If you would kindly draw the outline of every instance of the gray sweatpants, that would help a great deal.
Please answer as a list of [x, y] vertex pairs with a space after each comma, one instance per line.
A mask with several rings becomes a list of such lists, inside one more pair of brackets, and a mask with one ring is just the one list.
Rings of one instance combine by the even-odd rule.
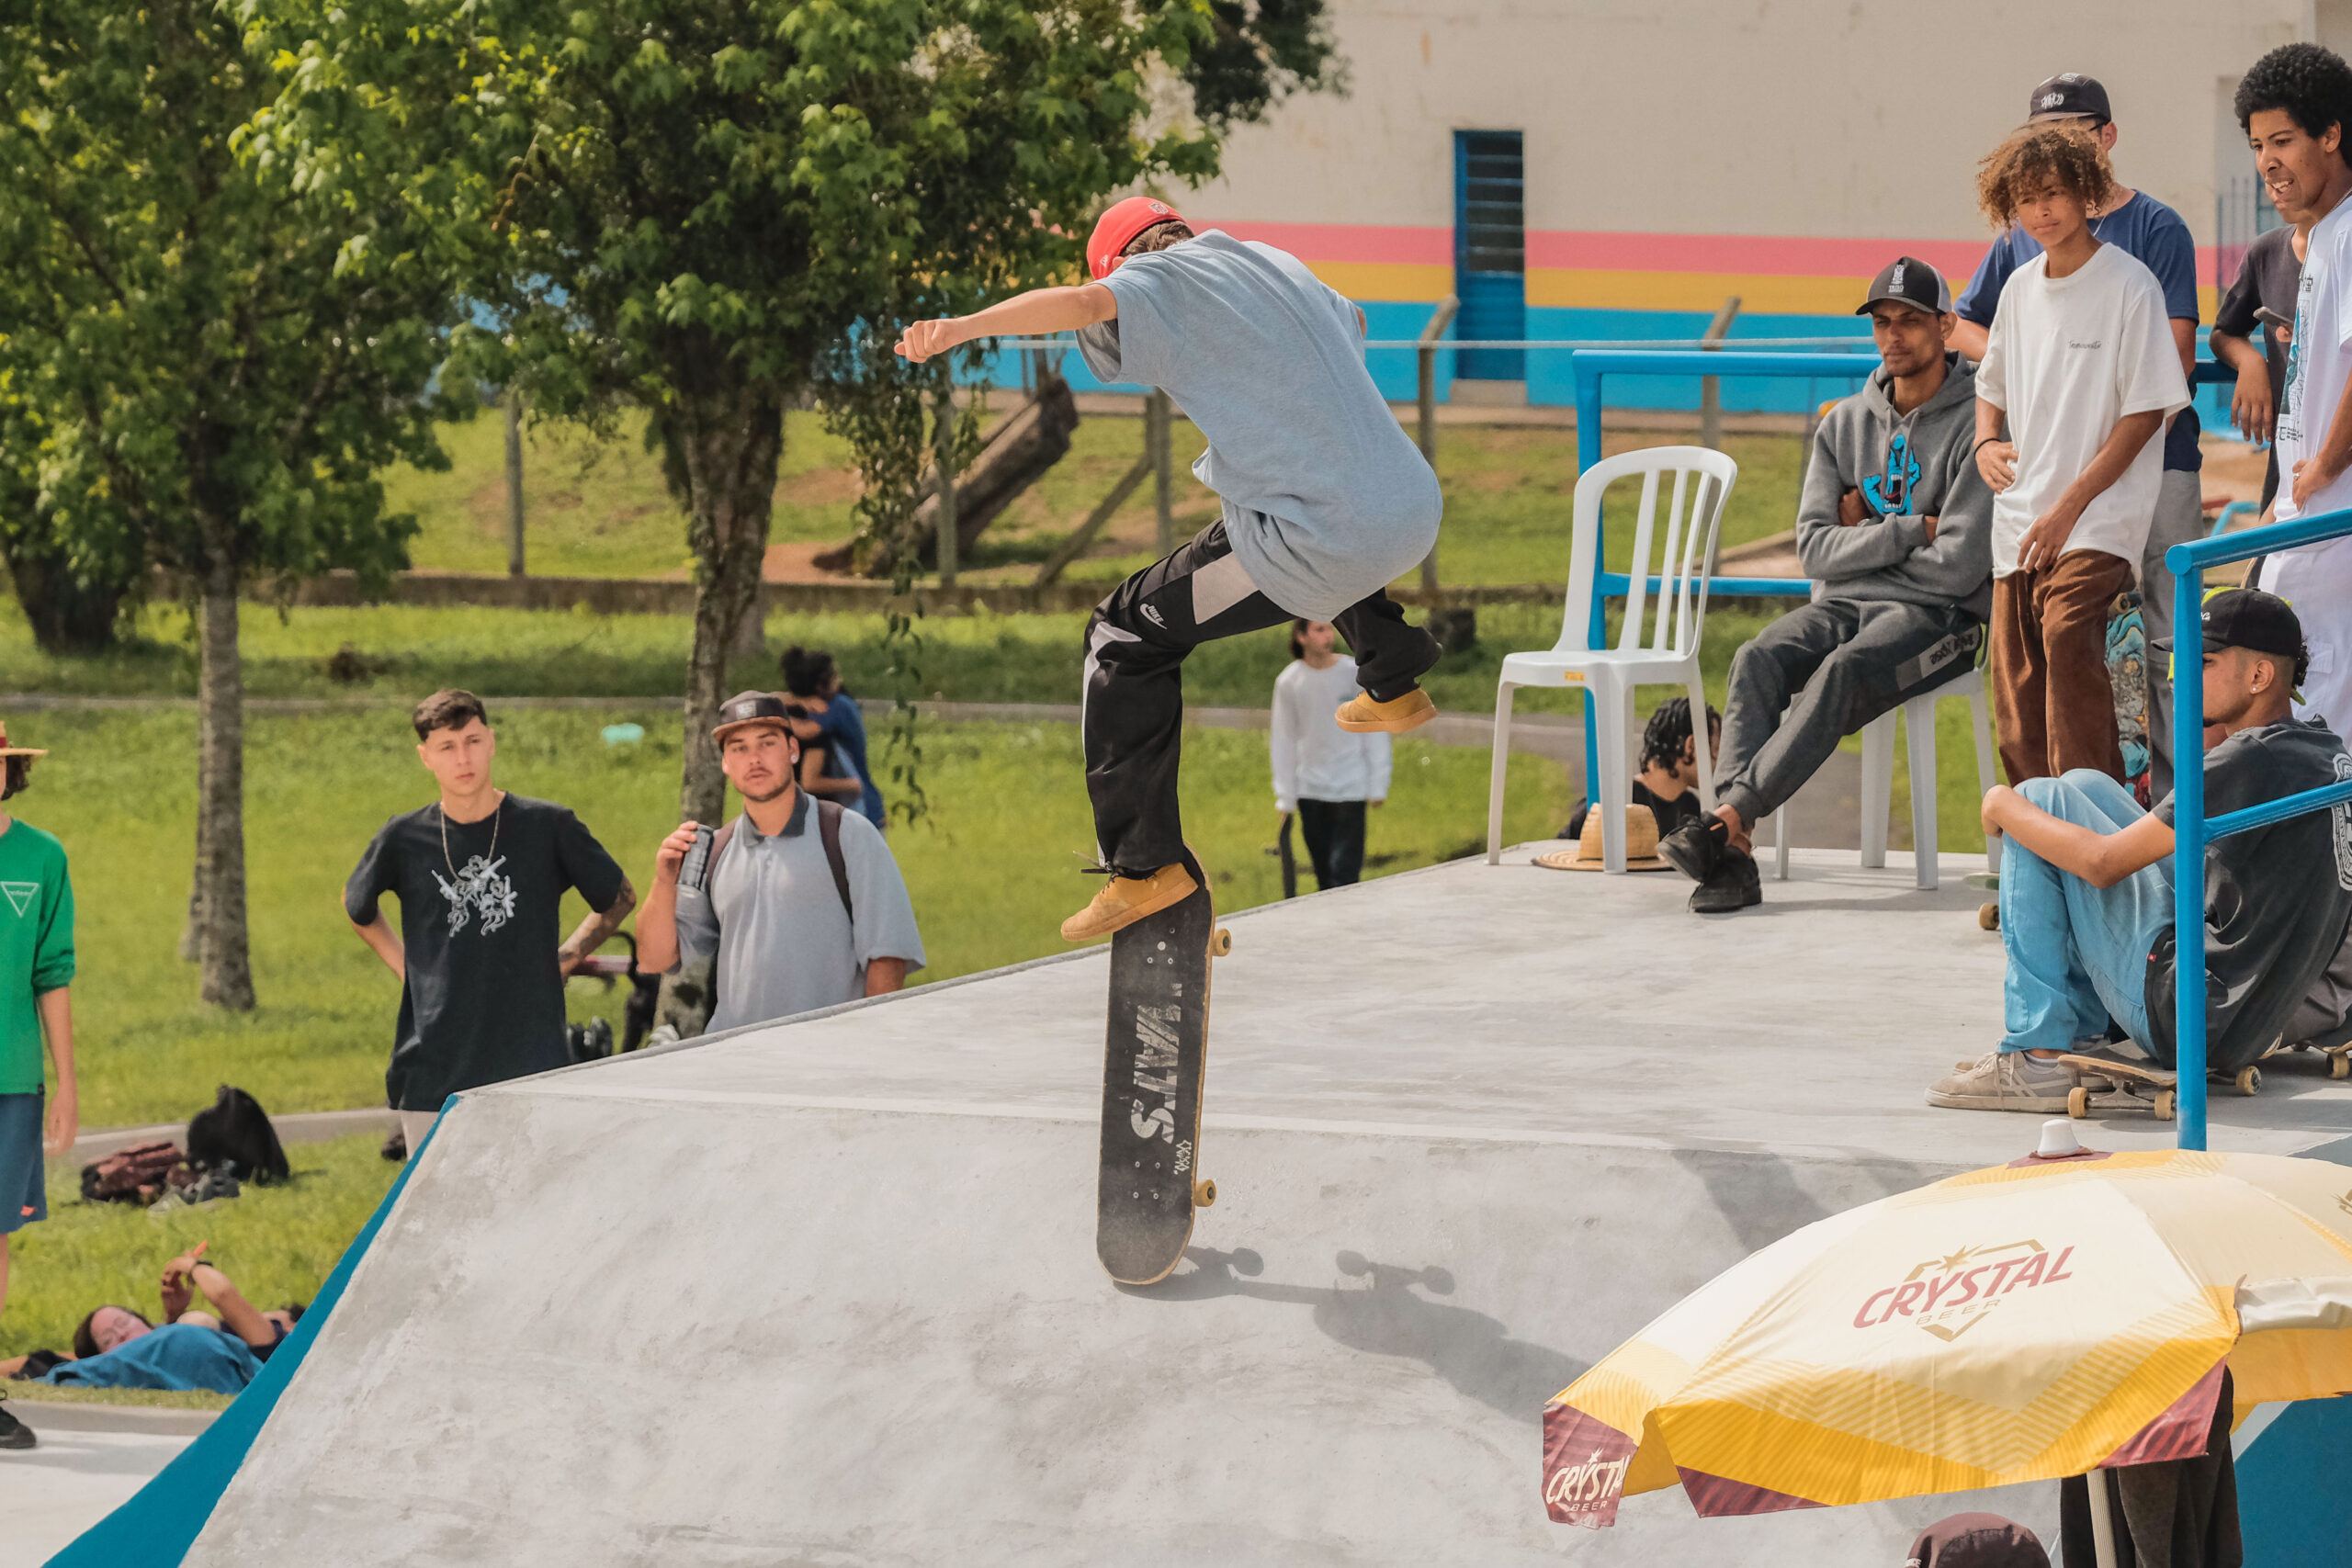
[[2146, 706], [2152, 767], [2151, 799], [2161, 801], [2172, 790], [2172, 698], [2169, 660], [2153, 648], [2157, 639], [2172, 635], [2175, 580], [2163, 559], [2171, 545], [2194, 541], [2204, 534], [2199, 473], [2165, 469], [2141, 566], [2143, 627], [2149, 648], [2143, 665], [2147, 682]]
[[1962, 608], [1831, 598], [1813, 603], [1781, 616], [1739, 650], [1732, 665], [1715, 791], [1752, 828], [1786, 803], [1834, 752], [1840, 739], [1910, 697], [1950, 680], [1972, 662], [1983, 637], [1983, 623]]

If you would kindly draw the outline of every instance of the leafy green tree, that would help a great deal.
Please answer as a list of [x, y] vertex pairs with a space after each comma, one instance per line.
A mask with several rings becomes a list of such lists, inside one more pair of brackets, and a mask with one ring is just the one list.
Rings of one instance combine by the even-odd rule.
[[[5, 365], [19, 429], [40, 434], [34, 489], [57, 537], [101, 539], [173, 571], [197, 609], [199, 674], [198, 831], [190, 923], [205, 1001], [239, 1010], [254, 1005], [244, 909], [239, 593], [256, 578], [350, 568], [379, 581], [401, 562], [412, 521], [386, 513], [375, 473], [396, 459], [435, 466], [433, 378], [456, 310], [455, 294], [405, 237], [413, 211], [351, 169], [330, 186], [275, 146], [273, 110], [299, 61], [273, 28], [306, 32], [301, 6], [194, 0], [12, 0], [0, 10], [0, 294], [9, 310]], [[401, 134], [380, 113], [346, 113], [345, 150], [358, 164]]]
[[[787, 409], [822, 385], [900, 392], [894, 368], [837, 374], [843, 345], [871, 343], [908, 311], [952, 309], [1009, 281], [1067, 269], [1073, 242], [1105, 194], [1156, 176], [1198, 178], [1215, 170], [1215, 135], [1198, 124], [1157, 128], [1155, 81], [1218, 42], [1218, 14], [1198, 0], [346, 0], [293, 70], [316, 106], [290, 107], [283, 127], [330, 182], [354, 168], [339, 104], [379, 93], [412, 133], [378, 153], [402, 161], [412, 201], [442, 211], [445, 235], [477, 238], [467, 291], [497, 316], [463, 351], [470, 373], [519, 387], [541, 412], [596, 420], [624, 403], [643, 408], [686, 518], [698, 595], [685, 706], [684, 813], [713, 820], [724, 794], [709, 731], [728, 688], [727, 661], [755, 606]], [[1258, 103], [1327, 64], [1266, 46], [1249, 62], [1229, 56], [1221, 81], [1259, 80]]]

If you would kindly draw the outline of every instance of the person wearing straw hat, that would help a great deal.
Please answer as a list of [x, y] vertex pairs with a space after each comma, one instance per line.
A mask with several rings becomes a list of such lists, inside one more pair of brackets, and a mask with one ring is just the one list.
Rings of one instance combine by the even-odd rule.
[[[2106, 1045], [2110, 1021], [2123, 1032], [2115, 1055], [2170, 1067], [2175, 1055], [2174, 795], [2143, 814], [2122, 784], [2095, 768], [1989, 790], [1981, 811], [1985, 830], [2007, 836], [2000, 883], [2000, 930], [2006, 955], [2005, 1033], [1997, 1048], [1933, 1084], [1928, 1103], [1956, 1109], [2063, 1113], [2073, 1078], [2058, 1057], [2091, 1041], [2093, 1055]], [[2205, 863], [2208, 1063], [2231, 1071], [2261, 1059], [2339, 951], [2352, 919], [2352, 806], [2340, 805], [2211, 841]], [[2322, 721], [2294, 719], [2290, 699], [2309, 659], [2296, 614], [2281, 598], [2256, 590], [2224, 589], [2208, 596], [2201, 612], [2205, 811], [2214, 817], [2352, 778], [2352, 757]], [[2169, 654], [2170, 638], [2151, 647]]]
[[897, 351], [917, 363], [988, 335], [1075, 331], [1089, 368], [1104, 382], [1149, 384], [1170, 394], [1208, 439], [1194, 474], [1223, 499], [1222, 516], [1169, 557], [1130, 578], [1099, 604], [1088, 626], [1083, 671], [1085, 769], [1105, 886], [1061, 928], [1073, 942], [1110, 934], [1190, 895], [1178, 799], [1182, 660], [1198, 645], [1302, 618], [1334, 623], [1355, 656], [1360, 690], [1335, 713], [1341, 730], [1399, 733], [1430, 721], [1437, 709], [1419, 683], [1441, 649], [1386, 594], [1386, 584], [1421, 561], [1436, 543], [1442, 500], [1433, 471], [1394, 417], [1363, 364], [1364, 314], [1287, 252], [1192, 227], [1168, 204], [1139, 196], [1113, 205], [1100, 219], [1086, 247], [1091, 283], [1028, 291], [969, 316], [913, 323]]
[[[6, 1309], [11, 1234], [46, 1217], [43, 1158], [66, 1154], [78, 1131], [78, 1101], [69, 987], [75, 970], [74, 903], [65, 852], [57, 838], [0, 809], [0, 1309]], [[27, 787], [33, 761], [47, 751], [12, 745], [0, 723], [0, 802], [13, 798]], [[28, 1450], [36, 1443], [31, 1430], [0, 1408], [0, 1450]], [[43, 1039], [58, 1080], [53, 1100], [44, 1094]]]

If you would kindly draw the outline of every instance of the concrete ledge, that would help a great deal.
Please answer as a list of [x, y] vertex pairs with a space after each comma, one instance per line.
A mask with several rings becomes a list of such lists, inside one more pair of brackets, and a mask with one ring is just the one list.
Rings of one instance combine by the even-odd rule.
[[6, 1408], [40, 1436], [53, 1431], [132, 1433], [151, 1436], [192, 1438], [200, 1435], [219, 1417], [222, 1411], [48, 1400], [27, 1391], [42, 1385], [10, 1383]]

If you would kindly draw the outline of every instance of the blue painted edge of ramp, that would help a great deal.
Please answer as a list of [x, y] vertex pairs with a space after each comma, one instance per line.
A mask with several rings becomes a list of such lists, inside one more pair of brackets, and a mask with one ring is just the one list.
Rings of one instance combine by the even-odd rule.
[[263, 1367], [260, 1374], [187, 1448], [136, 1494], [49, 1561], [48, 1568], [174, 1568], [182, 1562], [334, 1308], [424, 1151], [420, 1147], [406, 1163], [380, 1204], [345, 1251], [295, 1328]]

